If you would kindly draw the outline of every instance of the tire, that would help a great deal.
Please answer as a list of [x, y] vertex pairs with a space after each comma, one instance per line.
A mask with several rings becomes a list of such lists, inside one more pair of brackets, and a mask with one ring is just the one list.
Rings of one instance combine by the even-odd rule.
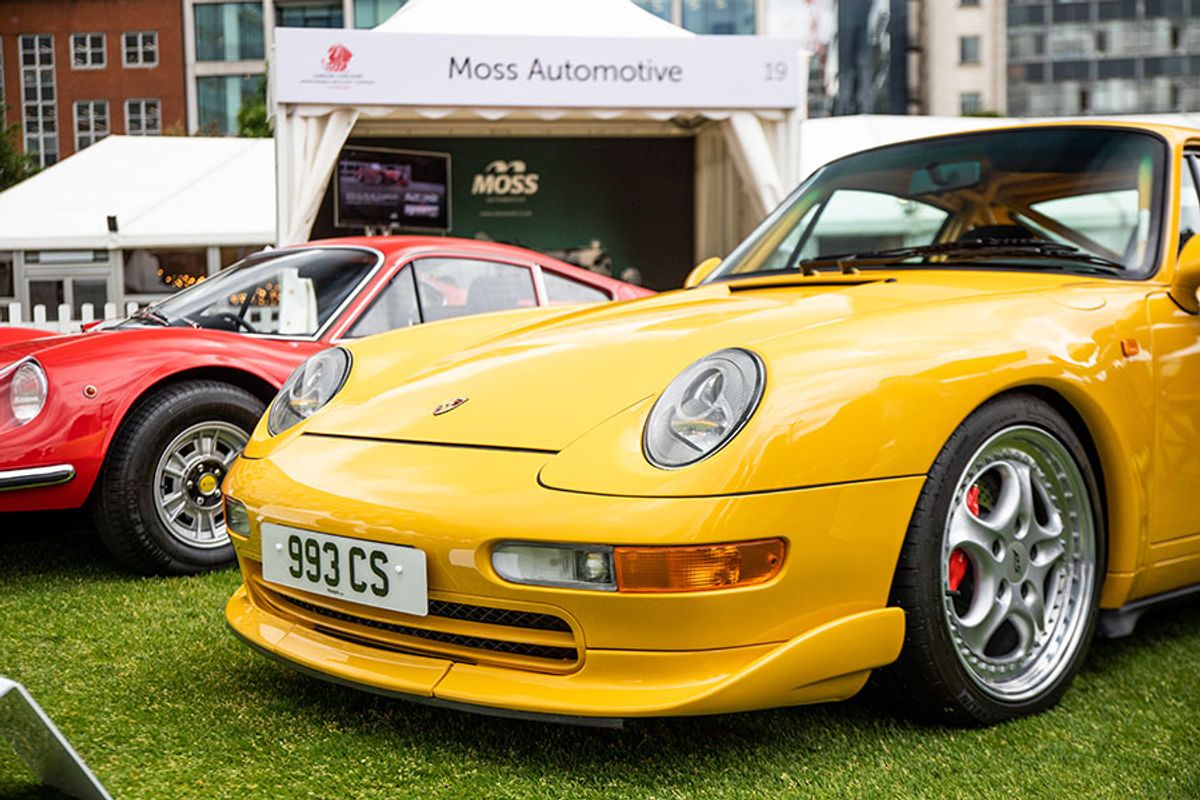
[[1003, 395], [975, 411], [952, 435], [933, 464], [916, 505], [897, 564], [889, 603], [906, 611], [906, 637], [899, 660], [882, 672], [880, 690], [884, 699], [909, 716], [960, 726], [988, 725], [1039, 712], [1057, 703], [1082, 665], [1096, 625], [1105, 561], [1105, 529], [1097, 480], [1084, 447], [1067, 422], [1051, 406], [1030, 394]]
[[235, 554], [224, 527], [220, 483], [232, 462], [240, 452], [265, 408], [263, 401], [243, 389], [219, 381], [195, 380], [168, 385], [143, 398], [124, 420], [109, 449], [93, 495], [92, 511], [102, 542], [122, 564], [140, 573], [186, 575], [232, 565]]

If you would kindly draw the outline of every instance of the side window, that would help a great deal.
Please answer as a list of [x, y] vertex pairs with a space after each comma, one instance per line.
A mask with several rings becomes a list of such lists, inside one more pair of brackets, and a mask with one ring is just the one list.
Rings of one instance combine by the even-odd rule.
[[597, 302], [603, 302], [612, 298], [603, 290], [547, 270], [543, 268], [542, 275], [548, 303], [552, 305]]
[[421, 320], [418, 308], [416, 290], [414, 286], [413, 271], [410, 267], [406, 266], [396, 273], [367, 309], [358, 319], [347, 334], [347, 338], [358, 338], [419, 324]]
[[424, 320], [428, 322], [479, 313], [536, 306], [536, 296], [531, 269], [520, 266], [466, 258], [428, 258], [415, 261], [414, 266], [419, 300]]
[[1200, 157], [1194, 154], [1189, 154], [1183, 163], [1180, 211], [1180, 250], [1193, 235], [1200, 233]]

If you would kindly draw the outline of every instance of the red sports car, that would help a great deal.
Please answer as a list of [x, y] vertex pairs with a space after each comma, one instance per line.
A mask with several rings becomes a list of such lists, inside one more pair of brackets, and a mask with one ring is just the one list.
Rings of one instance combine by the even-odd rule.
[[520, 248], [475, 241], [425, 237], [385, 237], [330, 240], [256, 254], [212, 278], [136, 313], [132, 318], [79, 334], [59, 336], [13, 333], [0, 340], [0, 512], [70, 509], [90, 505], [103, 541], [122, 562], [147, 573], [195, 573], [234, 561], [225, 526], [219, 487], [265, 407], [295, 367], [318, 350], [343, 340], [457, 316], [530, 306], [629, 299], [651, 293]]

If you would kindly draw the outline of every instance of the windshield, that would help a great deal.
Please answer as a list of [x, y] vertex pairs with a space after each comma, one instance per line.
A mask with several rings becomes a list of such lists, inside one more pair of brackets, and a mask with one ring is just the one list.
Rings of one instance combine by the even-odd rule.
[[988, 132], [890, 146], [840, 159], [815, 173], [722, 263], [708, 280], [801, 270], [837, 269], [844, 264], [833, 257], [860, 257], [858, 267], [965, 267], [1081, 271], [1135, 277], [1153, 272], [1157, 256], [1166, 145], [1158, 138], [1138, 131], [1067, 127]]
[[120, 326], [163, 325], [217, 329], [249, 333], [305, 337], [315, 336], [366, 278], [379, 261], [378, 255], [365, 249], [300, 248], [255, 254], [211, 278], [137, 312]]

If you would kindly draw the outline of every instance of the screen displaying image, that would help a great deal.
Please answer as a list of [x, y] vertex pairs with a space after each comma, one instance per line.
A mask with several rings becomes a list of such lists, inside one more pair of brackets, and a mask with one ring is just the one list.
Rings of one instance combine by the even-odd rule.
[[403, 229], [447, 231], [450, 227], [449, 198], [450, 159], [447, 154], [382, 148], [345, 148], [340, 155], [337, 168], [335, 224], [340, 227], [393, 226]]

